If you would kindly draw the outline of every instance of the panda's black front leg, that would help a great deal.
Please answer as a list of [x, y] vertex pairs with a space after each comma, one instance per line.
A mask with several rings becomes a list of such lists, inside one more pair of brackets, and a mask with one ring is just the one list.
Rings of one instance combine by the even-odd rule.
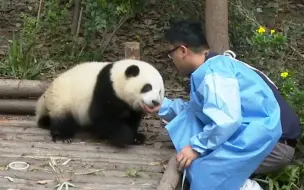
[[80, 127], [72, 116], [73, 115], [68, 114], [67, 115], [59, 117], [53, 118], [51, 120], [50, 131], [53, 142], [57, 142], [57, 140], [62, 140], [60, 141], [65, 142], [69, 143], [72, 142], [72, 138], [73, 138], [76, 132]]
[[111, 145], [116, 146], [114, 147], [122, 148], [126, 146], [124, 145], [132, 144], [134, 140], [134, 134], [133, 132], [127, 124], [123, 121], [119, 119], [99, 118], [93, 122], [93, 124], [96, 134], [101, 138], [107, 139]]
[[127, 123], [131, 129], [134, 135], [133, 141], [132, 144], [135, 145], [141, 145], [145, 142], [146, 138], [146, 137], [143, 133], [139, 133], [138, 131], [140, 124], [141, 121], [143, 117], [143, 114], [138, 112], [132, 112], [131, 116], [130, 117], [127, 121]]

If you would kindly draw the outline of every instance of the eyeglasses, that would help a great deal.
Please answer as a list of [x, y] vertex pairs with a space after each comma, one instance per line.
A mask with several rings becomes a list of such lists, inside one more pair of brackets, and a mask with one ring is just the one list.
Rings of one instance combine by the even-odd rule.
[[169, 54], [171, 54], [180, 47], [182, 46], [178, 46], [174, 48], [167, 53], [167, 56], [171, 59], [172, 59], [171, 55]]

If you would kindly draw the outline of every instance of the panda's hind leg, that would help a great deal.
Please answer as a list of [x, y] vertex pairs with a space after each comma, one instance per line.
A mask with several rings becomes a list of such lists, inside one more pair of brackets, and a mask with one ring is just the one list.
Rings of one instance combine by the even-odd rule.
[[55, 142], [57, 142], [57, 140], [61, 140], [61, 141], [69, 143], [72, 142], [72, 139], [75, 135], [77, 131], [80, 127], [76, 120], [74, 118], [71, 114], [67, 114], [63, 115], [54, 117], [51, 117], [51, 120], [50, 131], [52, 139]]

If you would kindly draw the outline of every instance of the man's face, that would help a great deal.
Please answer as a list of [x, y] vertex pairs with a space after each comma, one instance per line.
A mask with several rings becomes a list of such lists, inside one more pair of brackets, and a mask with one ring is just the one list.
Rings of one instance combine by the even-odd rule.
[[168, 57], [172, 60], [179, 71], [180, 72], [185, 75], [187, 75], [192, 72], [190, 58], [190, 54], [189, 50], [186, 46], [182, 45], [177, 46], [169, 45], [168, 44], [168, 49], [169, 49], [168, 53]]

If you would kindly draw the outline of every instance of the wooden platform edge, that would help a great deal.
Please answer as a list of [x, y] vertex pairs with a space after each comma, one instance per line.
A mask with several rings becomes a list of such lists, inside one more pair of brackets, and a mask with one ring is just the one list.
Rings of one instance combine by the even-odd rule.
[[166, 169], [156, 189], [157, 190], [175, 190], [177, 187], [178, 183], [180, 179], [180, 174], [177, 169], [176, 153], [172, 155], [169, 161]]

